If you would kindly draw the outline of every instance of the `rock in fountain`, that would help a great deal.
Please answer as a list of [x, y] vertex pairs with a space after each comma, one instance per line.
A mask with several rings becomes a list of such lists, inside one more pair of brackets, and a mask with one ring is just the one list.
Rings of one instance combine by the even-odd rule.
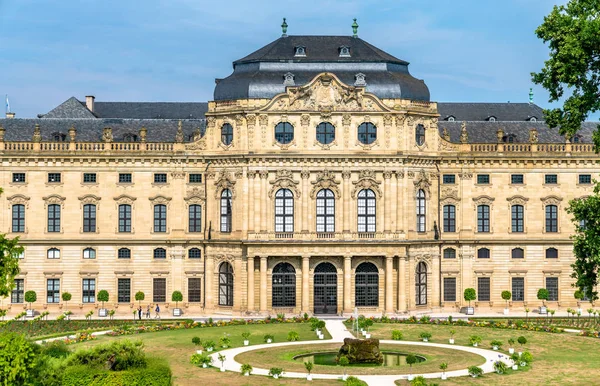
[[341, 356], [346, 356], [351, 364], [363, 363], [382, 364], [384, 359], [383, 355], [379, 348], [379, 339], [358, 339], [346, 338], [344, 340], [344, 344], [340, 349], [337, 356], [338, 361]]

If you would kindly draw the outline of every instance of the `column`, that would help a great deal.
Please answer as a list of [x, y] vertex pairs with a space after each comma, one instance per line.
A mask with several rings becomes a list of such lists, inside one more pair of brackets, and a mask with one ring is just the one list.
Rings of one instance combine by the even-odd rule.
[[255, 202], [255, 180], [256, 172], [252, 171], [247, 171], [248, 195], [248, 233], [251, 233], [255, 231], [255, 218], [257, 214]]
[[392, 224], [391, 225], [391, 232], [396, 233], [399, 228], [398, 219], [399, 218], [398, 213], [399, 209], [397, 204], [398, 204], [397, 200], [398, 192], [398, 185], [397, 180], [391, 180], [391, 198], [390, 196], [391, 204], [391, 208], [390, 208]]
[[398, 312], [404, 312], [407, 310], [406, 305], [406, 295], [407, 291], [406, 284], [406, 264], [407, 256], [400, 256], [399, 259], [398, 282]]
[[204, 279], [205, 283], [205, 310], [211, 310], [214, 308], [213, 293], [213, 277], [214, 261], [212, 256], [209, 252], [205, 254], [206, 262], [206, 270]]
[[269, 200], [267, 194], [267, 185], [268, 171], [264, 170], [260, 172], [261, 184], [261, 193], [259, 198], [261, 205], [261, 232], [267, 232], [267, 207]]
[[255, 301], [254, 288], [255, 290], [254, 281], [254, 256], [248, 256], [247, 261], [247, 299], [248, 311], [255, 311]]
[[350, 221], [351, 217], [350, 212], [350, 204], [351, 200], [350, 193], [350, 182], [351, 172], [347, 171], [342, 171], [343, 183], [343, 194], [342, 198], [343, 204], [343, 233], [350, 233]]
[[344, 277], [343, 288], [344, 294], [343, 299], [344, 303], [343, 312], [346, 313], [352, 313], [352, 307], [351, 296], [352, 292], [351, 287], [351, 278], [352, 268], [351, 264], [352, 256], [344, 256]]
[[310, 293], [309, 280], [309, 272], [310, 268], [309, 261], [310, 256], [303, 256], [302, 259], [302, 311], [307, 313], [310, 311], [309, 304]]
[[439, 278], [440, 272], [440, 265], [441, 261], [440, 259], [440, 255], [433, 255], [432, 261], [431, 268], [428, 272], [428, 283], [431, 282], [432, 284], [431, 288], [432, 294], [432, 305], [437, 306], [441, 306], [441, 299], [440, 276]]
[[386, 256], [385, 269], [385, 310], [386, 314], [395, 312], [394, 311], [393, 296], [393, 256]]
[[242, 308], [242, 279], [241, 281], [242, 275], [241, 276], [243, 264], [241, 256], [236, 256], [233, 263], [234, 273], [236, 273], [241, 280], [234, 280], [234, 298], [232, 310], [240, 312]]
[[260, 286], [261, 284], [260, 291], [260, 312], [266, 312], [267, 310], [267, 256], [260, 256]]
[[302, 213], [301, 230], [302, 233], [308, 233], [309, 231], [308, 219], [309, 215], [309, 186], [308, 182], [311, 173], [307, 170], [302, 170], [301, 174], [302, 182], [302, 204], [301, 209], [302, 207], [301, 215]]
[[258, 181], [255, 176], [255, 178], [253, 181], [253, 188], [254, 192], [252, 205], [253, 209], [252, 216], [253, 214], [254, 233], [259, 233], [261, 229], [261, 224], [260, 220], [262, 200], [261, 195], [261, 180], [259, 175]]
[[391, 189], [391, 182], [392, 172], [388, 171], [383, 172], [384, 182], [384, 233], [390, 233], [391, 227], [391, 217], [392, 213], [391, 208], [391, 202], [392, 198]]
[[397, 201], [397, 209], [396, 214], [397, 218], [396, 223], [396, 227], [398, 232], [402, 231], [407, 232], [407, 230], [403, 222], [403, 218], [407, 218], [408, 214], [403, 212], [405, 209], [403, 204], [404, 202], [404, 188], [402, 183], [404, 176], [404, 172], [400, 171], [396, 173], [397, 183], [397, 195], [396, 193]]

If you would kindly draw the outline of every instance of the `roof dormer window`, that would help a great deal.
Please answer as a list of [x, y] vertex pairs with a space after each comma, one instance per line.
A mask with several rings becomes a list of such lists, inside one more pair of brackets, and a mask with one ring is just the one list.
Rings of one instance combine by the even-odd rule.
[[447, 121], [452, 122], [453, 122], [455, 121], [455, 117], [451, 115], [447, 117]]
[[495, 116], [490, 116], [486, 119], [490, 122], [496, 122], [496, 120], [497, 120]]
[[66, 140], [66, 134], [58, 132], [54, 132], [53, 134], [52, 132], [52, 140], [55, 142], [65, 142]]
[[581, 136], [579, 135], [575, 135], [574, 137], [573, 135], [571, 142], [574, 143], [580, 143], [581, 141]]
[[502, 137], [502, 141], [505, 143], [514, 143], [516, 138], [517, 137], [513, 134], [509, 134]]
[[293, 73], [289, 72], [288, 72], [284, 74], [284, 83], [283, 81], [284, 86], [294, 86], [295, 84], [295, 77]]
[[137, 142], [138, 140], [137, 134], [127, 133], [123, 135], [123, 142]]
[[306, 57], [306, 48], [303, 46], [296, 46], [295, 49], [295, 57]]
[[339, 57], [351, 57], [350, 51], [350, 47], [346, 46], [340, 46], [339, 49]]
[[537, 122], [537, 118], [534, 116], [530, 117], [528, 120], [531, 122]]
[[356, 74], [355, 75], [355, 81], [354, 86], [359, 86], [363, 87], [366, 86], [366, 75], [362, 73], [358, 73]]

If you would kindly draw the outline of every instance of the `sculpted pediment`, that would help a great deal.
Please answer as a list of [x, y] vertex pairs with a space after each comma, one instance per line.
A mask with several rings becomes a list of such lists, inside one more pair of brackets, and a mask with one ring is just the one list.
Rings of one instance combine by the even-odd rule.
[[271, 102], [260, 111], [369, 111], [378, 112], [391, 111], [374, 95], [366, 92], [364, 87], [350, 86], [340, 81], [334, 74], [328, 73], [322, 73], [315, 77], [312, 81], [305, 85], [296, 87], [291, 86], [286, 88], [286, 92], [275, 96]]

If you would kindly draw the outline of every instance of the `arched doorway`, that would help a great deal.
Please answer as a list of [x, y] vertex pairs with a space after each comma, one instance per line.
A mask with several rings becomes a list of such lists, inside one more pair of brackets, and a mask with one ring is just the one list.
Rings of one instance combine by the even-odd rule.
[[379, 303], [379, 271], [373, 263], [369, 262], [363, 262], [356, 268], [355, 281], [355, 307], [378, 307]]
[[318, 265], [314, 271], [314, 314], [337, 314], [337, 270], [333, 264], [325, 262]]
[[296, 271], [292, 265], [286, 262], [277, 264], [273, 269], [272, 280], [272, 307], [296, 307]]

